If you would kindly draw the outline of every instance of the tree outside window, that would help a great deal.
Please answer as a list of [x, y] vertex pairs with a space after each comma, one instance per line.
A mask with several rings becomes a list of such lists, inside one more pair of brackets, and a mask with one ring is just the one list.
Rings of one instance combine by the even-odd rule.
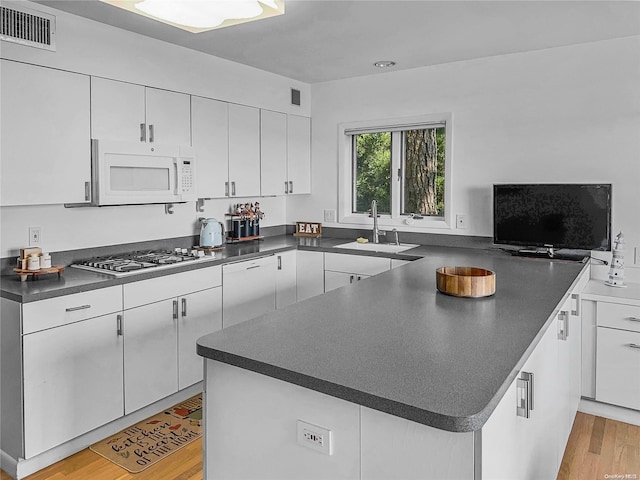
[[[444, 217], [446, 128], [442, 123], [424, 128], [358, 133], [352, 134], [353, 170], [353, 191], [352, 212], [357, 213], [366, 213], [370, 208], [371, 201], [376, 199], [379, 213], [397, 216], [415, 214], [432, 217]], [[399, 189], [398, 196], [393, 193], [395, 188]], [[401, 148], [393, 148], [397, 141]]]

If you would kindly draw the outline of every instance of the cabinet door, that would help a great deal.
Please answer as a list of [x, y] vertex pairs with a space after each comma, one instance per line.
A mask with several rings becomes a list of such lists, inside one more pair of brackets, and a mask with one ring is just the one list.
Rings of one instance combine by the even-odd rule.
[[190, 110], [190, 96], [186, 94], [146, 87], [146, 112], [147, 134], [147, 141], [160, 144], [173, 145], [191, 145]]
[[223, 266], [223, 327], [226, 328], [250, 319], [275, 310], [275, 282], [276, 260], [274, 256], [229, 264]]
[[514, 380], [482, 429], [482, 480], [512, 480], [549, 479], [556, 478], [559, 465], [557, 449], [557, 373], [558, 348], [557, 329], [557, 320], [549, 327], [520, 372], [533, 373], [533, 408], [528, 419], [517, 415], [516, 410], [518, 395], [517, 380]]
[[135, 142], [146, 141], [145, 96], [145, 86], [94, 77], [91, 77], [91, 137], [100, 140], [106, 139]]
[[351, 273], [338, 272], [330, 271], [324, 271], [324, 277], [325, 293], [335, 289], [354, 283], [357, 279], [356, 275]]
[[261, 133], [260, 137], [261, 141], [261, 192], [262, 196], [282, 195], [289, 192], [289, 186], [287, 183], [287, 118], [286, 114], [265, 110], [261, 110]]
[[640, 410], [640, 332], [635, 332], [602, 327], [597, 327], [596, 389], [596, 400], [633, 409]]
[[293, 250], [292, 251], [284, 252], [276, 255], [277, 266], [276, 277], [276, 308], [283, 308], [289, 305], [296, 303], [297, 299], [296, 287], [297, 255], [297, 251]]
[[125, 415], [176, 392], [178, 388], [177, 350], [178, 304], [177, 299], [171, 299], [124, 311], [124, 373]]
[[324, 253], [311, 251], [297, 250], [296, 281], [297, 301], [301, 301], [324, 293]]
[[203, 359], [196, 352], [196, 340], [202, 336], [220, 330], [222, 326], [222, 287], [214, 288], [192, 293], [178, 298], [180, 313], [178, 336], [179, 389], [183, 389], [203, 379]]
[[89, 76], [2, 60], [1, 64], [1, 107], [2, 121], [0, 127], [0, 168], [2, 172], [0, 179], [0, 205], [23, 205], [77, 203], [88, 201], [84, 184], [91, 179], [90, 135]]
[[216, 198], [228, 196], [225, 188], [228, 184], [229, 177], [228, 116], [228, 103], [200, 97], [192, 96], [191, 101], [192, 145], [196, 151], [197, 171], [197, 193], [199, 198]]
[[260, 120], [259, 109], [241, 105], [229, 104], [229, 166], [230, 196], [242, 197], [255, 196], [260, 196]]
[[291, 183], [289, 193], [298, 194], [306, 194], [311, 193], [311, 137], [310, 118], [293, 115], [289, 115], [287, 125], [287, 159], [288, 179]]
[[123, 337], [118, 334], [118, 314], [110, 314], [23, 336], [25, 458], [29, 458], [122, 416], [124, 412], [123, 399]]

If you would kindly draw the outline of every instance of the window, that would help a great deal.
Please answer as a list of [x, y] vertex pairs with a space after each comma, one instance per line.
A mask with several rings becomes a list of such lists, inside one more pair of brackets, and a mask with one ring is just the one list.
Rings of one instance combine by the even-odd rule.
[[[438, 119], [421, 122], [406, 122], [343, 127], [345, 149], [343, 161], [349, 165], [349, 174], [344, 176], [343, 182], [348, 184], [350, 195], [347, 206], [346, 198], [341, 203], [343, 209], [340, 221], [355, 223], [366, 223], [357, 219], [367, 218], [372, 199], [377, 201], [379, 214], [387, 218], [387, 224], [398, 224], [410, 218], [427, 220], [423, 226], [434, 226], [434, 222], [447, 223], [448, 213], [446, 205], [450, 194], [450, 181], [448, 173], [450, 169], [450, 133], [447, 129], [450, 124], [450, 115], [440, 115]], [[345, 193], [348, 186], [343, 185]]]

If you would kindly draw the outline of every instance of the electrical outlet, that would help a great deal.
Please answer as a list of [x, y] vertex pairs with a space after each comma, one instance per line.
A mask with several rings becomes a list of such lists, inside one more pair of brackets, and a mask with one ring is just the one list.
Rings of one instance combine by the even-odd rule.
[[29, 246], [40, 246], [41, 244], [41, 228], [39, 227], [29, 227]]
[[456, 228], [459, 229], [465, 229], [466, 227], [466, 219], [465, 215], [461, 214], [457, 214], [456, 217]]
[[317, 451], [320, 453], [327, 455], [332, 455], [331, 430], [299, 420], [297, 422], [297, 443]]
[[327, 222], [336, 222], [336, 210], [330, 209], [325, 209], [324, 212], [324, 221]]

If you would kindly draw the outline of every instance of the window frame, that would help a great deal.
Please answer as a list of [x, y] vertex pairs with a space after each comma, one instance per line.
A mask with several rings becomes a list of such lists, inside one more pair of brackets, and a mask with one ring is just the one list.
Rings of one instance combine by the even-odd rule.
[[[452, 147], [453, 129], [452, 114], [448, 112], [411, 117], [343, 123], [339, 125], [339, 174], [338, 223], [356, 225], [371, 225], [371, 219], [368, 213], [356, 213], [352, 211], [353, 203], [353, 195], [355, 188], [353, 138], [355, 134], [388, 131], [392, 131], [391, 148], [392, 161], [391, 170], [392, 177], [391, 198], [391, 215], [380, 215], [379, 222], [380, 227], [410, 227], [410, 229], [436, 229], [453, 228], [452, 177], [453, 151]], [[425, 216], [420, 219], [405, 221], [411, 217], [407, 214], [402, 214], [401, 193], [404, 180], [404, 171], [401, 179], [394, 173], [404, 162], [403, 143], [397, 139], [402, 136], [402, 131], [432, 127], [445, 126], [445, 149], [444, 216]]]

